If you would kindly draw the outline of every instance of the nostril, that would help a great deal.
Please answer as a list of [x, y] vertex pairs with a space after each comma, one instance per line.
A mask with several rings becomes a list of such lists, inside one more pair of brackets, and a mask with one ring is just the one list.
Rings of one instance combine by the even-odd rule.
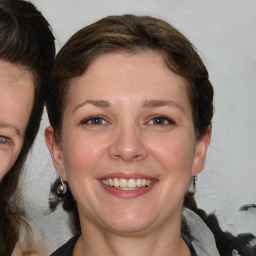
[[144, 158], [147, 154], [146, 149], [144, 143], [142, 143], [141, 139], [139, 136], [135, 136], [136, 132], [131, 129], [123, 130], [119, 133], [115, 135], [111, 144], [110, 143], [109, 151], [110, 157], [111, 157], [116, 160], [122, 160], [126, 162], [137, 161]]
[[110, 156], [114, 159], [118, 160], [122, 160], [126, 162], [138, 161], [142, 159], [143, 159], [146, 154], [133, 154], [133, 152], [131, 152], [127, 153], [129, 152], [124, 153], [124, 152], [119, 154], [117, 153], [118, 154], [113, 154]]

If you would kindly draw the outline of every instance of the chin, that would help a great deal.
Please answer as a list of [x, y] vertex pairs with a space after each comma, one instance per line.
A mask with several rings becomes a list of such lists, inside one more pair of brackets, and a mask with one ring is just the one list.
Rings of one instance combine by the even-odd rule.
[[128, 222], [126, 223], [116, 223], [107, 229], [112, 232], [120, 235], [122, 234], [126, 235], [131, 234], [136, 234], [134, 233], [140, 234], [145, 232], [149, 232], [147, 231], [149, 228], [151, 226], [145, 223], [132, 222]]
[[112, 232], [120, 234], [135, 233], [142, 233], [147, 230], [153, 225], [154, 221], [154, 220], [151, 214], [125, 213], [127, 214], [122, 213], [124, 214], [118, 216], [115, 214], [112, 215], [110, 219], [104, 221], [105, 223], [104, 222], [105, 229], [109, 230]]

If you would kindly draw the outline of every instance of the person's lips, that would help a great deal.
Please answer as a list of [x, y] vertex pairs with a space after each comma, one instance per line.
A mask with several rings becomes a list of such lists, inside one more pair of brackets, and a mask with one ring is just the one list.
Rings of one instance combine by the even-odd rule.
[[105, 176], [99, 179], [100, 182], [107, 191], [119, 197], [124, 198], [132, 198], [140, 196], [150, 191], [156, 183], [157, 179], [153, 178], [143, 175], [130, 175], [130, 176], [126, 174], [111, 174], [113, 175]]

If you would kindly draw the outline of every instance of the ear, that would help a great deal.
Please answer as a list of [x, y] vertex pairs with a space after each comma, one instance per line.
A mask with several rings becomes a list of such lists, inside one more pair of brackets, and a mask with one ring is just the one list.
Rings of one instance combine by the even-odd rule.
[[46, 144], [50, 152], [54, 166], [55, 166], [55, 168], [64, 181], [66, 180], [65, 169], [64, 161], [63, 156], [63, 152], [62, 148], [61, 143], [56, 142], [54, 134], [54, 128], [51, 126], [50, 126], [45, 129], [45, 138]]
[[201, 139], [197, 141], [196, 147], [194, 160], [193, 165], [192, 174], [193, 176], [199, 173], [203, 170], [206, 156], [207, 149], [209, 145], [211, 138], [211, 128], [212, 127], [208, 126], [206, 131], [202, 138]]

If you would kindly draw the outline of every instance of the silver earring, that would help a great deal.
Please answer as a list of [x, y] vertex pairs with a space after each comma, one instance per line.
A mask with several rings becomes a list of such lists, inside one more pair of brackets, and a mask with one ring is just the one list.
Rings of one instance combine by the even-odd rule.
[[67, 186], [63, 181], [61, 175], [59, 178], [60, 183], [57, 188], [57, 194], [62, 195], [66, 194], [67, 190]]
[[194, 195], [196, 191], [196, 187], [197, 175], [194, 175], [191, 180], [189, 185], [188, 192], [189, 192]]

